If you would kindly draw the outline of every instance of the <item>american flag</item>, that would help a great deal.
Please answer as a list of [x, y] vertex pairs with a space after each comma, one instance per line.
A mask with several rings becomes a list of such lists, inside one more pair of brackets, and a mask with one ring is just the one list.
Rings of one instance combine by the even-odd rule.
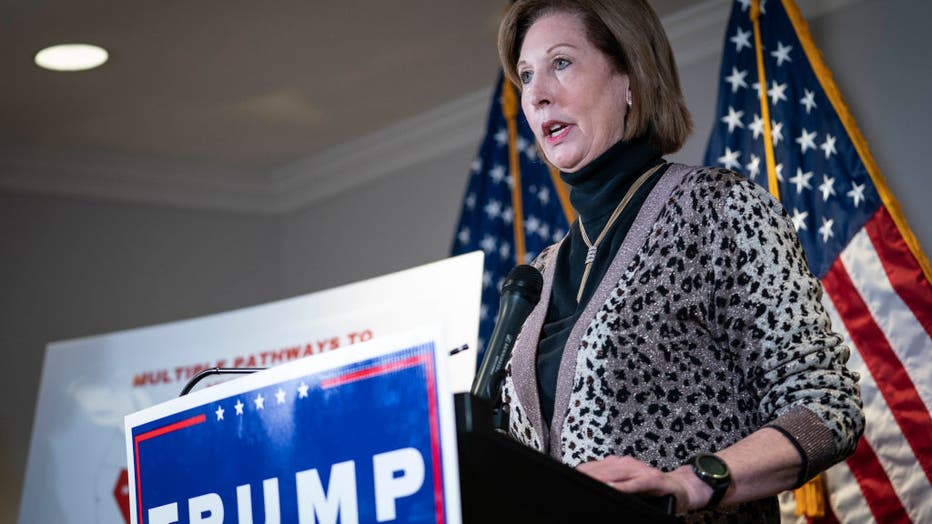
[[520, 109], [518, 96], [514, 87], [500, 75], [490, 106], [486, 135], [472, 164], [464, 201], [452, 248], [453, 255], [479, 250], [485, 253], [479, 339], [479, 363], [484, 352], [485, 343], [492, 331], [499, 304], [499, 290], [508, 271], [516, 265], [529, 262], [544, 248], [562, 238], [568, 230], [568, 217], [572, 213], [564, 184], [539, 156], [533, 135]]
[[779, 197], [793, 221], [813, 273], [820, 278], [826, 291], [823, 301], [836, 329], [853, 351], [848, 366], [861, 374], [861, 391], [868, 424], [854, 455], [825, 474], [830, 510], [822, 522], [932, 522], [932, 338], [932, 271], [889, 190], [809, 33], [808, 27], [792, 0], [739, 0], [733, 4], [725, 39], [716, 122], [707, 149], [705, 163], [730, 168], [767, 187]]

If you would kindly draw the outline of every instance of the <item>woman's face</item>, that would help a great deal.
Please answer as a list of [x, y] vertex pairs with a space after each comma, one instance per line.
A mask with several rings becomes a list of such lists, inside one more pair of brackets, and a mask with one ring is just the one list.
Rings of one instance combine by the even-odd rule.
[[629, 86], [628, 76], [618, 72], [605, 55], [588, 41], [584, 25], [578, 16], [563, 12], [557, 12], [538, 19], [528, 30], [520, 50], [517, 73], [523, 85], [521, 97], [523, 111], [547, 159], [561, 171], [574, 172], [588, 164], [623, 137], [626, 111], [626, 96]]

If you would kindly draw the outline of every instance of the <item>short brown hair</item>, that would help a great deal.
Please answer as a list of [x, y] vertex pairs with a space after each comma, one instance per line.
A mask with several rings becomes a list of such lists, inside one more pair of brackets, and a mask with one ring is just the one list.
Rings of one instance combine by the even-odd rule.
[[672, 153], [681, 148], [692, 128], [691, 118], [682, 95], [678, 74], [671, 47], [658, 16], [645, 0], [519, 0], [512, 5], [501, 24], [498, 37], [498, 49], [505, 76], [520, 89], [521, 85], [516, 68], [525, 35], [534, 22], [546, 15], [558, 12], [565, 12], [580, 16], [590, 42], [607, 56], [620, 73], [628, 75], [631, 87], [632, 105], [628, 113], [624, 139], [628, 140], [644, 135], [649, 135], [651, 142], [665, 154]]

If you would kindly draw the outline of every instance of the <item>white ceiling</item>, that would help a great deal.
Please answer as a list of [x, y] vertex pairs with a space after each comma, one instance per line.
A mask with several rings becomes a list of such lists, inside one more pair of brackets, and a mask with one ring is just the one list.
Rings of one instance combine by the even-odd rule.
[[[310, 0], [216, 0], [140, 2], [110, 0], [8, 0], [0, 5], [0, 187], [50, 189], [69, 183], [65, 172], [41, 184], [27, 180], [63, 167], [94, 172], [118, 183], [126, 165], [149, 166], [141, 176], [152, 186], [176, 183], [193, 171], [211, 174], [202, 179], [239, 184], [243, 192], [266, 192], [270, 174], [315, 158], [345, 143], [482, 92], [497, 76], [496, 29], [508, 0], [347, 0], [326, 2]], [[111, 60], [98, 70], [74, 73], [42, 71], [31, 63], [35, 52], [48, 45], [68, 42], [96, 43], [110, 50]], [[687, 0], [653, 0], [658, 13], [667, 19], [698, 3]], [[729, 2], [716, 0], [718, 19], [723, 18]], [[208, 194], [212, 182], [202, 182]]]

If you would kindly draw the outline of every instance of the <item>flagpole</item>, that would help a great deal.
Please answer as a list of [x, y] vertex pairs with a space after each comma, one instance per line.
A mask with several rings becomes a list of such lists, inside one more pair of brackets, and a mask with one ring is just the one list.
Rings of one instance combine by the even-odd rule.
[[516, 144], [517, 140], [517, 97], [508, 79], [503, 76], [501, 103], [508, 130], [509, 140], [509, 160], [511, 177], [512, 207], [514, 215], [513, 222], [516, 265], [525, 264], [526, 249], [524, 228], [520, 169], [518, 153]]
[[765, 159], [767, 170], [769, 191], [776, 199], [780, 200], [779, 188], [776, 173], [776, 165], [772, 137], [770, 113], [767, 97], [766, 79], [760, 23], [760, 0], [753, 0], [751, 5], [750, 16], [753, 25], [758, 75], [760, 101], [763, 124]]
[[572, 224], [576, 218], [576, 213], [571, 204], [569, 197], [569, 193], [565, 183], [563, 181], [559, 176], [559, 172], [554, 166], [548, 165], [548, 169], [554, 186], [567, 221], [567, 223]]

